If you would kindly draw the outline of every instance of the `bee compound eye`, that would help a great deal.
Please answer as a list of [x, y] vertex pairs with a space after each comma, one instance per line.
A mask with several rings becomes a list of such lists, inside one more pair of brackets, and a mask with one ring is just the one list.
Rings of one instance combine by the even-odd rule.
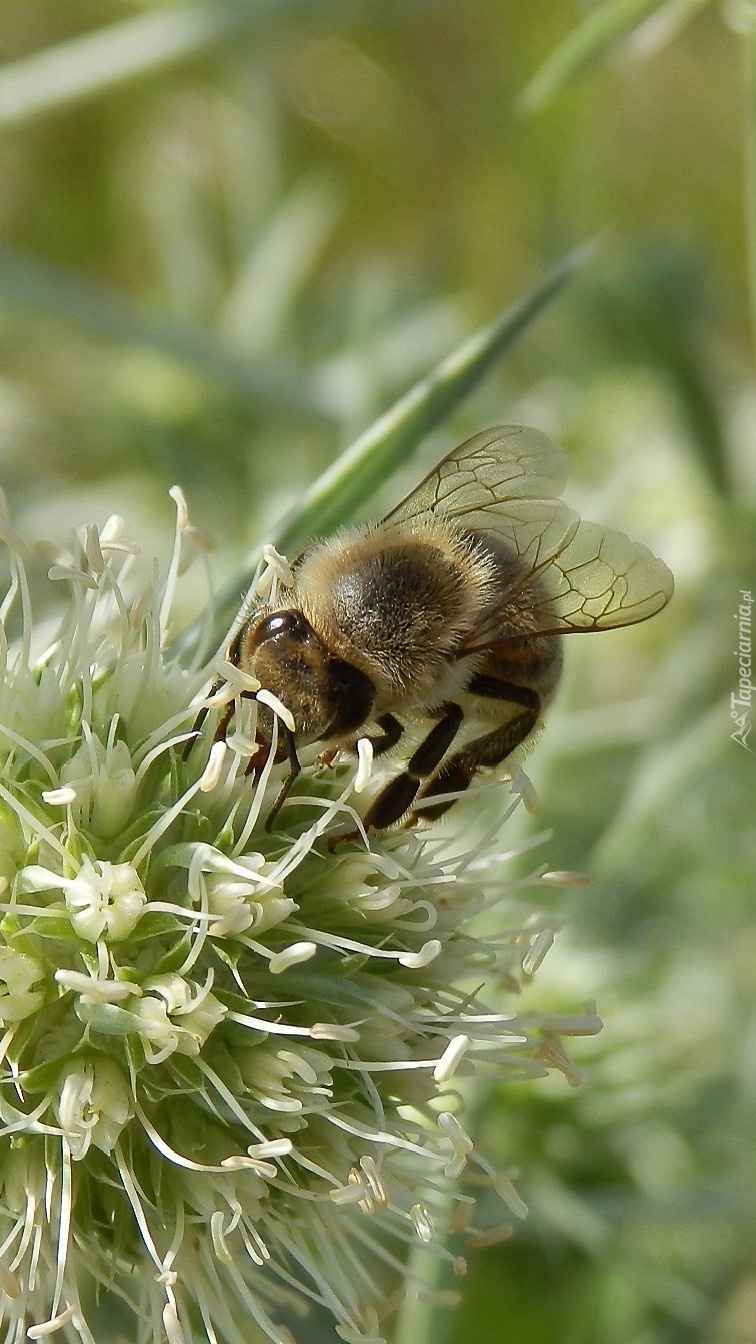
[[284, 635], [302, 639], [306, 637], [310, 630], [309, 626], [304, 617], [298, 612], [291, 610], [282, 610], [268, 615], [260, 624], [257, 630], [257, 642], [263, 642]]

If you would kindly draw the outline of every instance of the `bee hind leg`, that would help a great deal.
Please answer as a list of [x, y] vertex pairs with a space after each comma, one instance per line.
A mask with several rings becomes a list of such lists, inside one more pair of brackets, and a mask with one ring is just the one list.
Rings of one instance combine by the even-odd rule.
[[[411, 806], [424, 780], [433, 773], [454, 739], [462, 721], [463, 713], [460, 705], [450, 702], [441, 707], [442, 716], [419, 745], [407, 764], [405, 771], [391, 779], [373, 801], [364, 819], [366, 828], [383, 829], [397, 822]], [[398, 721], [387, 715], [379, 723], [384, 729], [384, 736], [392, 739], [382, 749], [386, 749], [398, 739], [402, 728]], [[401, 730], [392, 738], [395, 729], [384, 726], [388, 718]]]
[[468, 788], [479, 769], [500, 765], [528, 736], [536, 725], [540, 709], [540, 699], [536, 692], [528, 691], [534, 702], [530, 708], [524, 709], [506, 724], [469, 742], [446, 761], [438, 772], [423, 787], [415, 810], [409, 820], [409, 825], [419, 819], [434, 820], [448, 810], [455, 800], [451, 799], [436, 803], [425, 801], [439, 795], [462, 792]]

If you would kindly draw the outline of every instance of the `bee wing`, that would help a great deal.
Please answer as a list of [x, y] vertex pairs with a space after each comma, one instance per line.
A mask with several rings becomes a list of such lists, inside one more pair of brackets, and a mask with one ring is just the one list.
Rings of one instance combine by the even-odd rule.
[[520, 520], [505, 537], [517, 560], [510, 583], [498, 603], [470, 635], [465, 645], [465, 653], [524, 638], [506, 635], [506, 614], [519, 609], [535, 618], [538, 634], [546, 635], [617, 628], [641, 622], [656, 614], [668, 603], [675, 585], [670, 569], [643, 544], [633, 541], [620, 531], [583, 520], [561, 501], [522, 501]]
[[670, 599], [675, 582], [667, 566], [640, 543], [633, 542], [621, 532], [584, 521], [559, 498], [568, 476], [568, 458], [545, 434], [526, 426], [498, 426], [479, 433], [454, 449], [384, 521], [384, 525], [415, 523], [436, 515], [500, 537], [515, 561], [513, 576], [501, 600], [468, 637], [463, 653], [507, 642], [505, 615], [518, 607], [535, 617], [540, 635], [615, 628], [643, 621], [660, 611]]
[[389, 524], [419, 521], [430, 515], [439, 515], [462, 522], [466, 527], [499, 530], [499, 519], [505, 527], [509, 518], [516, 522], [517, 513], [510, 510], [512, 502], [529, 499], [548, 500], [560, 495], [567, 480], [569, 459], [545, 434], [530, 427], [503, 425], [480, 432], [451, 451], [405, 500], [382, 521]]

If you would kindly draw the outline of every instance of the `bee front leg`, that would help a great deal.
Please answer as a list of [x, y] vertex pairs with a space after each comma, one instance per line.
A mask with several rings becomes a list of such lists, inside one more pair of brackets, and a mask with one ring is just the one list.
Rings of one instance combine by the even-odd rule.
[[[373, 749], [373, 756], [377, 757], [389, 750], [399, 741], [404, 731], [403, 725], [392, 715], [387, 713], [376, 720], [377, 724], [383, 731], [379, 734], [366, 736]], [[337, 746], [318, 754], [318, 764], [325, 766], [330, 766], [339, 754], [341, 747]]]
[[418, 747], [408, 762], [406, 770], [390, 781], [373, 801], [364, 819], [365, 828], [383, 829], [397, 822], [411, 806], [424, 780], [436, 769], [455, 737], [462, 720], [463, 714], [460, 705], [450, 702], [442, 706], [442, 716]]
[[264, 828], [267, 833], [271, 830], [273, 823], [289, 793], [292, 786], [301, 771], [301, 765], [297, 755], [294, 735], [288, 727], [282, 724], [280, 729], [283, 733], [290, 767], [290, 771], [283, 783], [280, 791], [266, 820]]
[[[192, 734], [184, 744], [181, 754], [181, 760], [187, 760], [196, 742], [206, 718], [210, 711], [208, 705], [203, 705], [200, 709], [194, 722], [191, 732]], [[228, 726], [235, 714], [235, 701], [231, 700], [225, 707], [219, 721], [213, 737], [213, 742], [226, 740]], [[211, 687], [207, 698], [214, 696], [225, 684], [223, 680], [217, 680]], [[254, 692], [247, 690], [242, 690], [239, 698], [254, 698]]]
[[373, 755], [377, 757], [389, 750], [398, 743], [404, 731], [404, 727], [394, 715], [388, 713], [378, 718], [376, 722], [382, 731], [380, 735], [368, 736], [373, 749]]

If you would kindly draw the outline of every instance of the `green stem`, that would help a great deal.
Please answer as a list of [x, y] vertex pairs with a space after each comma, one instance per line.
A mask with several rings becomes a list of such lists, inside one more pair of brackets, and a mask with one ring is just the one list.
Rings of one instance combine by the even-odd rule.
[[[440, 1282], [446, 1268], [445, 1262], [426, 1248], [418, 1247], [410, 1252], [408, 1260], [407, 1292], [392, 1323], [393, 1327], [390, 1333], [391, 1344], [443, 1344], [448, 1335], [451, 1322], [449, 1309], [440, 1307], [434, 1297], [438, 1292]], [[418, 1279], [428, 1289], [427, 1294], [414, 1292], [412, 1288], [418, 1286]]]

